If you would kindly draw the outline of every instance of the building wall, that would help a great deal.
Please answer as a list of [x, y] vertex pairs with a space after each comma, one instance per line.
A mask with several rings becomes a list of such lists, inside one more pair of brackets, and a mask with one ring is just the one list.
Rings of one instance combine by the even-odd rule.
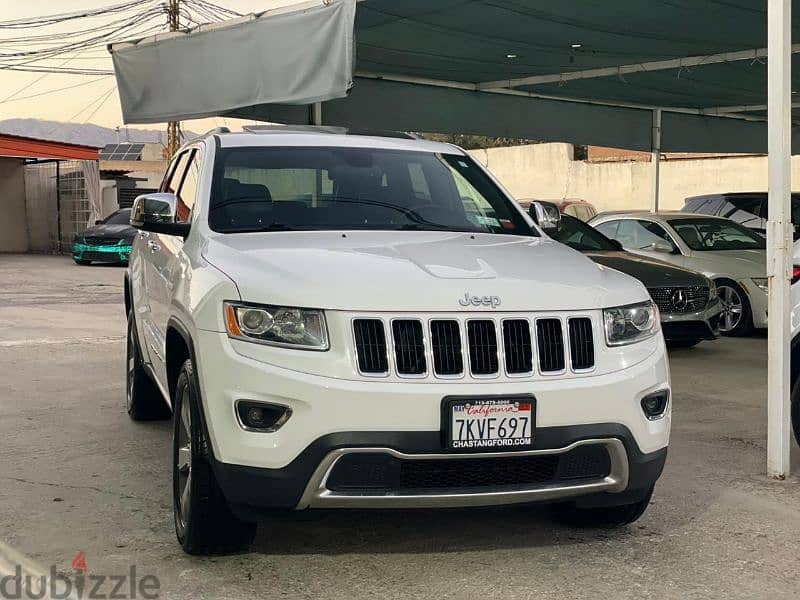
[[26, 214], [24, 167], [24, 160], [0, 157], [0, 216], [0, 252], [26, 252], [28, 248], [28, 228]]
[[[560, 199], [565, 198], [582, 198], [594, 204], [599, 210], [640, 209], [649, 208], [652, 182], [652, 164], [641, 160], [606, 162], [573, 161], [572, 145], [560, 143], [549, 143], [512, 147], [469, 151], [473, 156], [488, 168], [516, 198]], [[767, 191], [767, 158], [763, 156], [732, 157], [668, 160], [661, 162], [661, 207], [665, 209], [680, 209], [686, 197], [706, 193], [734, 191]], [[792, 158], [792, 180], [800, 182], [800, 156]]]

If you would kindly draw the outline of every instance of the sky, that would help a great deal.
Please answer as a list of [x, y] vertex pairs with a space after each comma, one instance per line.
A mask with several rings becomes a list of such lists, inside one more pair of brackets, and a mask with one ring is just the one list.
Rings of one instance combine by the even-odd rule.
[[[35, 118], [74, 123], [88, 122], [111, 128], [124, 125], [113, 76], [50, 74], [8, 71], [0, 66], [0, 120], [12, 118]], [[119, 4], [122, 0], [0, 0], [0, 22], [15, 19], [36, 17]], [[80, 19], [44, 28], [0, 29], [0, 52], [18, 51], [19, 46], [11, 47], [3, 44], [3, 40], [25, 38], [35, 35], [66, 32], [90, 28], [118, 17], [107, 15], [101, 17]], [[82, 67], [97, 69], [112, 69], [112, 60], [104, 48], [98, 47], [79, 54], [70, 54], [48, 60], [45, 64], [52, 66]], [[213, 0], [215, 4], [243, 13], [260, 12], [280, 4], [286, 4], [288, 0]], [[188, 121], [184, 125], [184, 129], [201, 132], [223, 124], [238, 129], [236, 120], [216, 118]], [[152, 129], [158, 126], [132, 124], [129, 126]]]

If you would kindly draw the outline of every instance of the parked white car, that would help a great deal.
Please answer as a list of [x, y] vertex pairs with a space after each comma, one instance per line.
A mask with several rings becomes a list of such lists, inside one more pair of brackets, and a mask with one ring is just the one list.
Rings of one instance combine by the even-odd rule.
[[766, 250], [765, 239], [746, 227], [725, 218], [666, 211], [657, 213], [635, 212], [602, 214], [591, 220], [590, 224], [608, 237], [617, 240], [628, 251], [674, 264], [704, 274], [716, 283], [722, 307], [719, 330], [725, 335], [747, 335], [755, 328], [767, 328], [768, 282], [766, 274]]
[[791, 307], [790, 324], [792, 336], [791, 347], [791, 402], [792, 406], [791, 411], [793, 428], [796, 440], [800, 445], [800, 239], [794, 243], [793, 252], [793, 270], [791, 290]]
[[572, 524], [619, 525], [636, 520], [646, 508], [666, 458], [671, 419], [670, 376], [658, 311], [641, 282], [598, 264], [543, 234], [543, 228], [558, 226], [557, 210], [535, 225], [482, 166], [456, 146], [419, 140], [280, 128], [244, 133], [212, 132], [189, 143], [172, 160], [159, 193], [138, 197], [130, 221], [138, 230], [124, 284], [128, 318], [127, 409], [136, 421], [175, 414], [172, 456], [174, 518], [178, 540], [188, 553], [202, 553], [240, 547], [252, 541], [255, 521], [264, 509], [460, 507], [538, 502], [556, 502], [558, 514]]

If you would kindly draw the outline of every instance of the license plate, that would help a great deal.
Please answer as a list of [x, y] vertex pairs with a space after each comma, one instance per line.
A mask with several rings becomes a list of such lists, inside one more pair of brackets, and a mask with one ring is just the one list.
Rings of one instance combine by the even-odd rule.
[[495, 398], [451, 400], [447, 405], [446, 416], [449, 424], [448, 441], [451, 449], [511, 449], [528, 447], [532, 444], [535, 421], [535, 406], [533, 397], [499, 399]]

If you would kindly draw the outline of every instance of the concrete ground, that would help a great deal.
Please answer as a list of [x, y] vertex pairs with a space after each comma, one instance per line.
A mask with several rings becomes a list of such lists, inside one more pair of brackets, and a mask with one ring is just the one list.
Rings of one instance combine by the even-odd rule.
[[0, 255], [0, 539], [47, 567], [69, 571], [73, 556], [83, 550], [89, 574], [126, 574], [134, 563], [139, 574], [158, 576], [162, 598], [501, 598], [795, 598], [800, 596], [800, 482], [796, 475], [782, 483], [765, 478], [766, 394], [766, 338], [724, 339], [671, 354], [674, 390], [673, 436], [668, 463], [649, 510], [637, 524], [614, 531], [582, 531], [553, 524], [546, 509], [529, 507], [500, 509], [404, 512], [330, 512], [267, 522], [260, 528], [256, 546], [249, 554], [200, 559], [184, 555], [175, 541], [172, 526], [169, 470], [170, 424], [130, 422], [124, 408], [125, 321], [122, 306], [122, 269], [114, 267], [77, 267], [68, 258]]

